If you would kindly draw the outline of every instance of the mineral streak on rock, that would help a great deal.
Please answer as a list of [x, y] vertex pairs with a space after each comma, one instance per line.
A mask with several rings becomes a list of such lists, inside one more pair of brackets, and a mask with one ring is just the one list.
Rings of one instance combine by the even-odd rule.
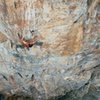
[[[42, 100], [100, 100], [100, 0], [0, 0], [0, 100]], [[32, 45], [28, 50], [23, 46], [19, 40], [18, 34], [22, 35], [25, 40], [29, 41], [35, 37], [35, 35], [39, 37], [35, 43], [39, 45]]]

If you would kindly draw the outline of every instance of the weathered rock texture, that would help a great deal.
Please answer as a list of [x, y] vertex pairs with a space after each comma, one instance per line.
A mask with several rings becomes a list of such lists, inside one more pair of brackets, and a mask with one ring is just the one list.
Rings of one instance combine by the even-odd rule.
[[[16, 98], [20, 98], [17, 100], [100, 100], [100, 4], [99, 0], [0, 0], [0, 93], [3, 95], [0, 95], [1, 100], [9, 98], [14, 100]], [[19, 43], [21, 45], [18, 37], [18, 33], [25, 37], [31, 38], [30, 31], [35, 30], [35, 34], [36, 34], [40, 37], [39, 40], [43, 42], [43, 46], [35, 46], [35, 45], [28, 50], [25, 48], [18, 47]]]

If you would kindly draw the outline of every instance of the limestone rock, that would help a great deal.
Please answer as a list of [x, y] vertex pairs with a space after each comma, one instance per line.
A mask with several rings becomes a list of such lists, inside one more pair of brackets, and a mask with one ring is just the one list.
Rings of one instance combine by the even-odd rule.
[[[100, 39], [100, 12], [99, 14], [100, 8], [100, 0], [0, 0], [0, 94], [0, 100], [7, 100], [7, 98], [11, 99], [28, 100], [83, 100], [99, 100], [100, 98]], [[28, 37], [29, 39], [35, 36], [35, 35], [39, 37], [38, 40], [39, 43], [43, 43], [43, 45], [34, 45], [28, 49], [24, 47], [24, 46], [20, 41], [18, 34], [21, 34], [24, 38]], [[34, 31], [34, 33], [31, 32]]]
[[2, 33], [0, 33], [0, 43], [7, 41], [7, 37]]

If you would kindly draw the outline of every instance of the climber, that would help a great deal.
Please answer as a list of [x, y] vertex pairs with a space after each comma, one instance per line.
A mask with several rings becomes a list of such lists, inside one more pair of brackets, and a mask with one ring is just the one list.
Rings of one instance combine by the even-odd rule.
[[18, 33], [19, 40], [22, 46], [27, 48], [29, 51], [29, 48], [33, 46], [33, 45], [42, 46], [43, 42], [38, 41], [38, 35], [37, 35], [33, 33], [35, 31], [31, 31], [33, 38], [29, 39], [24, 38], [23, 36]]
[[28, 49], [33, 46], [36, 42], [37, 40], [37, 36], [36, 36], [32, 39], [26, 39], [21, 35], [18, 33], [19, 40], [20, 42], [23, 46], [24, 47], [26, 47]]

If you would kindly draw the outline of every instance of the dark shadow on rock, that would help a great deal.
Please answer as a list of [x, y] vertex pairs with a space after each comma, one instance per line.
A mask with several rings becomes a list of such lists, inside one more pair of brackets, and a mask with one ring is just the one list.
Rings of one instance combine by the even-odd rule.
[[40, 94], [38, 90], [37, 90], [35, 86], [31, 86], [29, 87], [32, 94], [32, 100], [39, 100], [39, 94]]
[[43, 44], [43, 42], [37, 41], [35, 44], [35, 45], [40, 46], [44, 45]]
[[4, 100], [4, 95], [0, 94], [0, 100]]

